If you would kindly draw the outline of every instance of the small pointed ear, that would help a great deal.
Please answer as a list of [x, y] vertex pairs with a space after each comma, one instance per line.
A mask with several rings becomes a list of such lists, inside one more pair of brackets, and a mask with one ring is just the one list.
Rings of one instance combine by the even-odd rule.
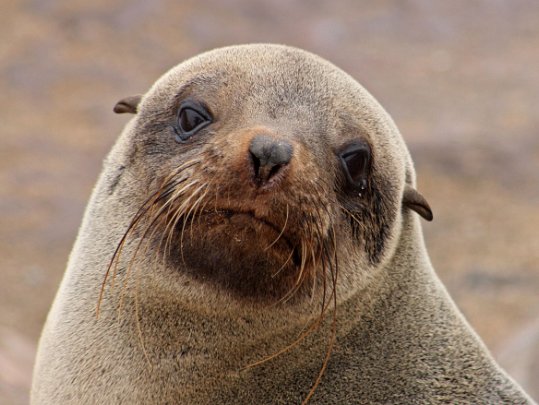
[[432, 221], [433, 217], [432, 211], [428, 203], [424, 197], [416, 190], [414, 188], [407, 184], [404, 191], [403, 198], [403, 206], [404, 206], [416, 212], [427, 221]]
[[136, 96], [131, 96], [124, 98], [117, 102], [114, 107], [113, 111], [118, 114], [127, 113], [136, 114], [138, 105], [141, 101], [142, 95], [134, 95]]

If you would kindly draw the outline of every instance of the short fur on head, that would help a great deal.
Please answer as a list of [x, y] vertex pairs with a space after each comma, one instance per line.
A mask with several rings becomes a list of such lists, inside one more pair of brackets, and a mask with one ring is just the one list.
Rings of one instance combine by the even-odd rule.
[[415, 190], [415, 175], [410, 155], [394, 123], [372, 96], [349, 76], [325, 60], [299, 49], [276, 45], [248, 45], [217, 49], [189, 60], [168, 71], [144, 96], [122, 99], [113, 111], [135, 113], [108, 157], [89, 204], [61, 286], [44, 329], [37, 358], [32, 391], [32, 403], [183, 403], [188, 404], [241, 403], [493, 403], [502, 401], [531, 402], [494, 361], [453, 304], [429, 263], [416, 213], [430, 221], [433, 215], [426, 200]]

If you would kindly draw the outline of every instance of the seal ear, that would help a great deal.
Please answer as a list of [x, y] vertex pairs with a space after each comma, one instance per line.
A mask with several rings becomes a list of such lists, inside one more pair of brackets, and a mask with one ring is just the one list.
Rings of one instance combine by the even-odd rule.
[[113, 111], [118, 114], [127, 113], [136, 114], [138, 105], [141, 101], [142, 95], [134, 95], [136, 96], [131, 96], [124, 98], [117, 102], [114, 107]]
[[416, 190], [412, 187], [406, 183], [403, 196], [403, 206], [404, 206], [416, 212], [427, 221], [432, 221], [433, 217], [432, 211], [428, 203], [424, 197]]

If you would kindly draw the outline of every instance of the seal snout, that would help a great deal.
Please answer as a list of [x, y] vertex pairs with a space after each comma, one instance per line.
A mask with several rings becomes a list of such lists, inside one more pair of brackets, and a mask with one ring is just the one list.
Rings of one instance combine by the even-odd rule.
[[262, 187], [274, 182], [277, 178], [277, 174], [282, 174], [287, 165], [290, 163], [293, 153], [293, 148], [291, 144], [285, 140], [262, 134], [253, 137], [250, 143], [249, 150], [254, 176], [254, 180], [257, 186]]

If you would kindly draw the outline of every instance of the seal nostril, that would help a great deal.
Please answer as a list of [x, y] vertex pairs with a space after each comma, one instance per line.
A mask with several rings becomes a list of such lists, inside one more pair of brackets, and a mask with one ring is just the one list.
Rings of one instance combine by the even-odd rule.
[[254, 173], [255, 177], [257, 177], [259, 176], [260, 166], [260, 160], [254, 153], [250, 152], [251, 156], [252, 166], [253, 164]]
[[281, 165], [274, 165], [270, 170], [268, 176], [268, 178], [270, 178], [277, 174], [277, 173], [280, 169], [283, 166]]
[[250, 144], [249, 150], [253, 167], [255, 180], [258, 185], [263, 185], [271, 179], [285, 166], [289, 163], [292, 157], [292, 145], [281, 139], [276, 139], [272, 137], [264, 135], [257, 135], [252, 140]]

